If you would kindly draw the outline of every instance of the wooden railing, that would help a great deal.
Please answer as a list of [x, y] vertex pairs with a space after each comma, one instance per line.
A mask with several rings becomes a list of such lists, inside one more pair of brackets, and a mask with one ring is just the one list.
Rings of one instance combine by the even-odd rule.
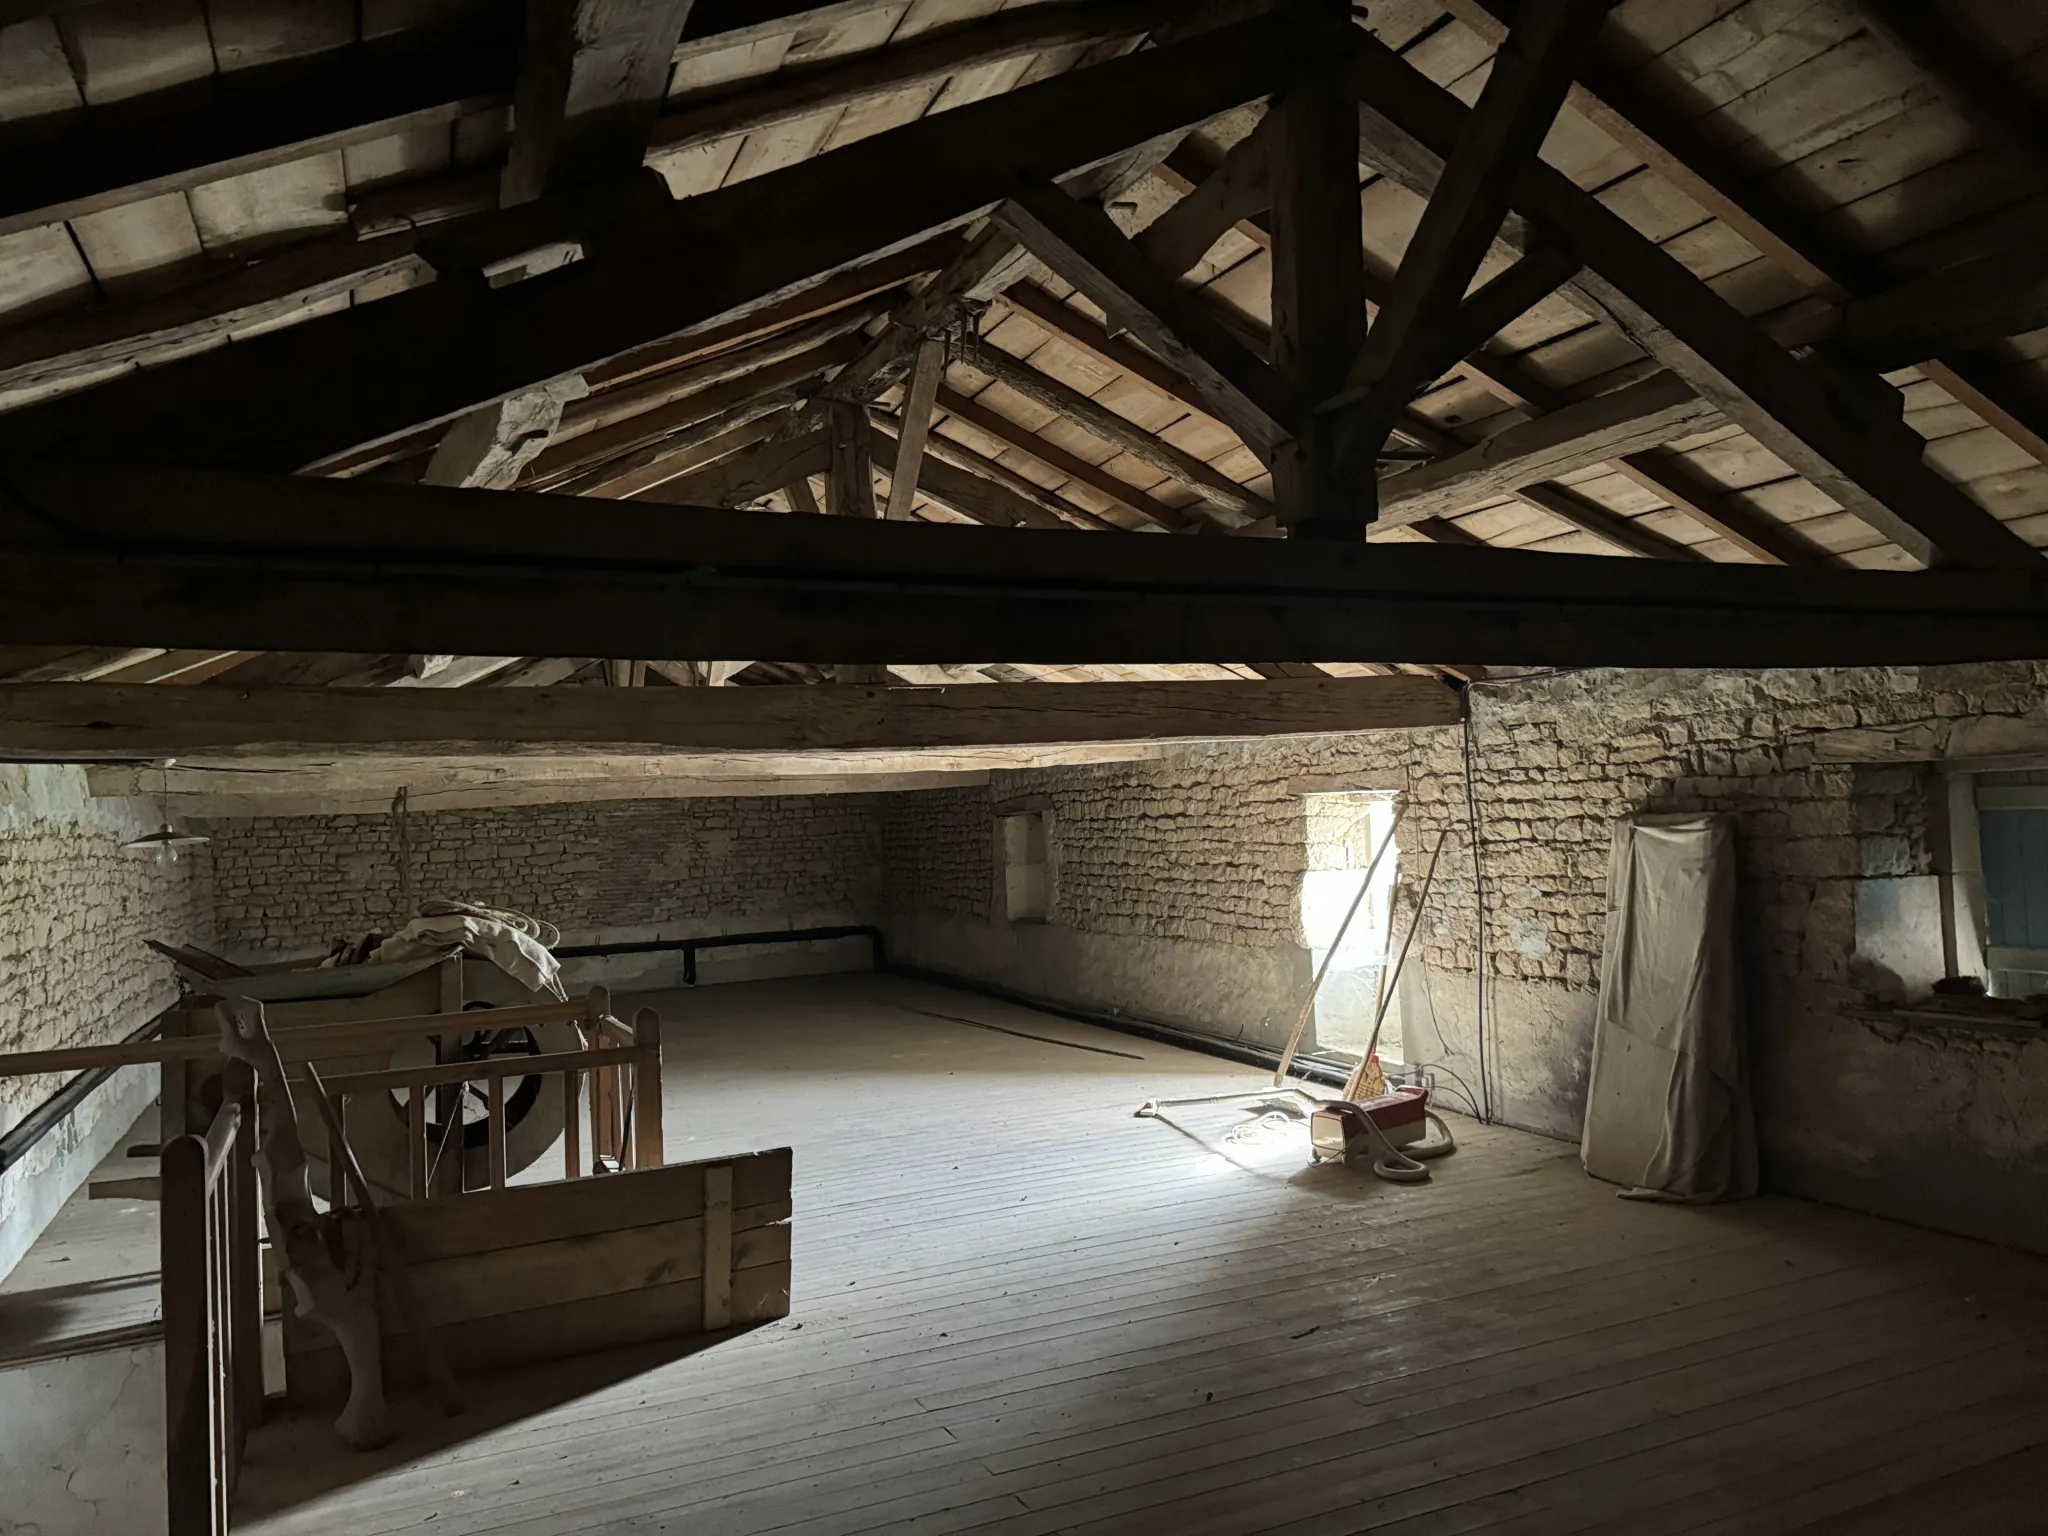
[[227, 1076], [228, 1095], [205, 1136], [183, 1135], [166, 1142], [161, 1151], [162, 1197], [160, 1240], [166, 1410], [166, 1476], [169, 1536], [223, 1536], [247, 1432], [262, 1420], [263, 1395], [256, 1175], [251, 1161], [255, 1126], [247, 1069], [233, 1064]]
[[[593, 987], [573, 1018], [586, 1043], [583, 1049], [327, 1075], [308, 1073], [328, 1102], [327, 1124], [346, 1133], [350, 1100], [361, 1095], [401, 1095], [407, 1112], [408, 1192], [413, 1200], [460, 1193], [468, 1186], [461, 1174], [468, 1160], [457, 1146], [452, 1180], [442, 1172], [451, 1139], [460, 1142], [465, 1134], [459, 1101], [472, 1085], [482, 1085], [486, 1108], [486, 1175], [477, 1188], [503, 1189], [507, 1181], [507, 1079], [559, 1077], [564, 1119], [563, 1174], [574, 1179], [593, 1169], [617, 1171], [661, 1166], [663, 1159], [660, 1026], [653, 1010], [641, 1009], [630, 1027], [611, 1017], [606, 989]], [[564, 1019], [559, 1004], [459, 1016], [468, 1027], [500, 1030]], [[342, 1180], [330, 1130], [328, 1201], [336, 1207], [351, 1202], [353, 1193]], [[450, 1016], [444, 1015], [406, 1022], [418, 1033], [447, 1033]], [[428, 1115], [435, 1093], [453, 1094], [442, 1103], [442, 1129], [437, 1144]], [[590, 1165], [585, 1163], [586, 1102]], [[281, 1048], [298, 1031], [279, 1032]]]

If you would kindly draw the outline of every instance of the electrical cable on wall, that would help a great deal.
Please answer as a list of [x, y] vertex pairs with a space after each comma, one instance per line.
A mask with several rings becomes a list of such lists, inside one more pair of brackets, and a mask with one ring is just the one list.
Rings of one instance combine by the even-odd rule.
[[1475, 1019], [1480, 1097], [1480, 1120], [1490, 1124], [1493, 1117], [1486, 1025], [1487, 924], [1480, 829], [1477, 811], [1474, 764], [1476, 742], [1469, 698], [1463, 724], [1463, 760], [1468, 828], [1468, 841], [1475, 897]]
[[413, 909], [413, 898], [407, 820], [409, 796], [407, 787], [399, 787], [394, 796], [390, 812], [393, 828], [395, 849], [394, 853], [398, 890], [398, 903], [397, 914], [401, 921], [411, 916]]

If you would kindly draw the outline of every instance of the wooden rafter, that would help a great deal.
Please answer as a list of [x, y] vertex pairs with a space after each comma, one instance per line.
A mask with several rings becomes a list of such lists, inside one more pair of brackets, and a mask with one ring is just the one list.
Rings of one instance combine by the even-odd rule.
[[[1281, 131], [1280, 118], [1271, 112], [1212, 169], [1203, 165], [1201, 176], [1187, 179], [1183, 197], [1138, 235], [1133, 242], [1149, 261], [1170, 276], [1180, 277], [1198, 264], [1226, 232], [1243, 225], [1272, 206], [1271, 180], [1275, 167], [1275, 142]], [[1167, 159], [1167, 180], [1178, 179], [1172, 167], [1196, 164], [1199, 154], [1185, 146]]]
[[1467, 299], [1472, 279], [1496, 242], [1516, 183], [1536, 159], [1536, 151], [1568, 92], [1573, 59], [1603, 19], [1612, 0], [1528, 0], [1498, 52], [1477, 104], [1459, 126], [1455, 144], [1437, 146], [1445, 161], [1379, 313], [1351, 367], [1339, 420], [1336, 473], [1362, 492], [1354, 518], [1369, 519], [1372, 460], [1413, 395], [1576, 270], [1576, 259], [1558, 256], [1540, 238], [1509, 272]]
[[[919, 488], [928, 499], [976, 523], [994, 527], [1064, 529], [1076, 526], [1099, 528], [1109, 526], [1087, 512], [1046, 491], [1004, 467], [945, 437], [928, 437], [919, 472]], [[878, 420], [873, 426], [876, 455], [885, 460], [900, 459], [899, 422]]]
[[[1830, 236], [1788, 204], [1772, 182], [1744, 175], [1723, 144], [1709, 139], [1658, 90], [1656, 79], [1597, 44], [1581, 57], [1569, 104], [1585, 119], [1643, 159], [1654, 172], [1716, 216], [1784, 270], [1829, 298], [1872, 293], [1884, 287], [1880, 261]], [[2012, 384], [2010, 361], [1989, 352], [1964, 352], [1917, 360], [1930, 378], [2032, 456], [2048, 464], [2048, 406]], [[1513, 0], [1446, 0], [1447, 8], [1489, 40], [1498, 42], [1513, 16]]]
[[1535, 483], [1518, 489], [1515, 494], [1519, 500], [1626, 553], [1643, 558], [1665, 560], [1696, 560], [1702, 558], [1686, 547], [1669, 541], [1631, 519], [1614, 513], [1566, 487]]
[[53, 137], [46, 123], [12, 125], [0, 135], [0, 151], [10, 168], [0, 199], [0, 234], [8, 234], [402, 133], [427, 131], [508, 101], [518, 47], [517, 13], [497, 6], [470, 9], [451, 25], [357, 43], [305, 59], [218, 73], [197, 90], [155, 92], [81, 113]]
[[533, 461], [524, 482], [534, 488], [579, 489], [590, 483], [605, 483], [666, 460], [739, 423], [732, 413], [751, 419], [787, 405], [812, 392], [832, 369], [843, 365], [860, 349], [859, 337], [843, 332], [818, 344], [778, 357], [764, 348], [753, 368], [737, 370], [711, 385], [654, 410], [621, 419], [613, 425], [555, 444]]
[[[884, 251], [986, 212], [1024, 177], [1052, 181], [1266, 94], [1285, 69], [1284, 32], [1257, 19], [1055, 78], [908, 125], [702, 197], [619, 213], [579, 260], [543, 277], [501, 287], [441, 282], [345, 313], [266, 335], [222, 353], [188, 359], [0, 419], [0, 445], [17, 458], [87, 451], [161, 462], [293, 469], [449, 416], [545, 379], [587, 370], [642, 344], [720, 323]], [[453, 262], [518, 254], [540, 230], [560, 239], [558, 223], [522, 224], [520, 208], [483, 238], [442, 256]]]
[[[1617, 325], [1806, 478], [1922, 563], [2033, 564], [2040, 558], [2029, 546], [1921, 460], [1922, 440], [1899, 420], [1873, 411], [1861, 380], [1803, 365], [1669, 255], [1555, 170], [1538, 161], [1524, 169], [1511, 199], [1520, 214], [1561, 232], [1588, 267], [1570, 287], [1576, 303]], [[1456, 143], [1470, 109], [1363, 31], [1355, 44], [1361, 102], [1361, 153], [1407, 184], [1427, 194]]]
[[1182, 531], [1194, 525], [1191, 519], [1105, 469], [1064, 450], [1041, 435], [1004, 416], [981, 401], [942, 387], [937, 394], [938, 408], [967, 425], [1036, 459], [1041, 463], [1104, 496], [1149, 523], [1169, 531]]
[[1021, 245], [1101, 308], [1121, 328], [1129, 331], [1193, 386], [1205, 408], [1265, 460], [1294, 430], [1301, 406], [1277, 375], [1126, 239], [1101, 207], [1070, 197], [1047, 183], [1022, 186], [995, 211], [995, 218]]
[[1183, 484], [1213, 505], [1240, 518], [1258, 518], [1272, 510], [1261, 498], [1194, 456], [1163, 441], [1089, 397], [986, 342], [965, 359], [968, 365], [1030, 400], [1061, 415], [1103, 441], [1129, 453]]
[[705, 142], [795, 121], [829, 106], [849, 107], [972, 68], [1081, 41], [1094, 41], [1146, 33], [1186, 11], [1176, 0], [1058, 0], [929, 30], [912, 41], [784, 69], [765, 82], [745, 81], [673, 99], [647, 138], [647, 154], [655, 160]]
[[830, 434], [822, 428], [789, 438], [772, 438], [745, 449], [702, 470], [679, 476], [635, 494], [635, 502], [669, 505], [732, 507], [755, 501], [785, 488], [800, 478], [827, 473], [831, 460]]

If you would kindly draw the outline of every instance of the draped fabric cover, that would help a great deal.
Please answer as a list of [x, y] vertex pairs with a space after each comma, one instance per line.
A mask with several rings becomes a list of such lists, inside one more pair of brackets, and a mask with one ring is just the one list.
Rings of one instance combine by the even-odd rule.
[[1634, 1197], [1700, 1203], [1755, 1194], [1757, 1166], [1735, 922], [1735, 845], [1732, 819], [1720, 814], [1639, 815], [1615, 826], [1610, 868], [1608, 917], [1582, 1151], [1585, 1170]]

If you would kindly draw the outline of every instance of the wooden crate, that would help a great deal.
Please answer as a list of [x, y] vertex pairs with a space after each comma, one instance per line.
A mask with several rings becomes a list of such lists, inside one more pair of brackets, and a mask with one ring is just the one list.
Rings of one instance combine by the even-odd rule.
[[[718, 1160], [468, 1194], [456, 1199], [408, 1202], [386, 1208], [388, 1224], [411, 1267], [422, 1301], [458, 1377], [779, 1318], [789, 1313], [791, 1152], [786, 1148]], [[337, 1403], [346, 1397], [348, 1376], [340, 1351], [325, 1328], [296, 1316], [288, 1300], [284, 1322], [287, 1398], [294, 1404]], [[399, 1312], [386, 1293], [380, 1306], [387, 1385], [396, 1388], [424, 1380], [417, 1351], [409, 1349]]]

